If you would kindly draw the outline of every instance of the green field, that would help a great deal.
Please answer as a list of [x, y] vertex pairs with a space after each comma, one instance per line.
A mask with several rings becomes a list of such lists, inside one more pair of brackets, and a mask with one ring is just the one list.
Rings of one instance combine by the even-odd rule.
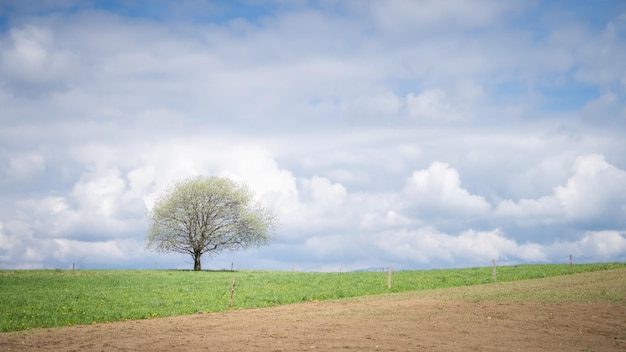
[[[391, 291], [387, 287], [387, 272], [314, 273], [269, 271], [205, 271], [201, 272], [168, 270], [122, 270], [100, 271], [23, 270], [0, 271], [0, 331], [25, 330], [38, 327], [54, 327], [91, 324], [189, 314], [201, 312], [216, 312], [231, 309], [268, 307], [299, 302], [336, 299], [396, 292], [403, 292], [493, 283], [492, 267], [477, 268], [440, 270], [400, 271], [393, 273]], [[505, 282], [611, 269], [626, 268], [626, 263], [574, 264], [572, 272], [569, 265], [526, 265], [497, 267], [497, 282]], [[236, 279], [234, 303], [230, 308], [232, 279]]]

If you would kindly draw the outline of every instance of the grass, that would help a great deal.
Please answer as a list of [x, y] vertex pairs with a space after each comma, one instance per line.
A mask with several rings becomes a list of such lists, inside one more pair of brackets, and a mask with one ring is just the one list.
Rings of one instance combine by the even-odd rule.
[[[416, 291], [435, 292], [437, 289], [493, 283], [492, 267], [480, 268], [394, 272], [392, 290], [387, 290], [387, 272], [317, 273], [285, 272], [275, 271], [202, 272], [163, 270], [80, 271], [76, 272], [56, 270], [0, 271], [0, 331], [13, 331], [44, 327], [54, 327], [91, 324], [228, 310], [267, 307], [300, 302], [329, 300], [387, 293]], [[520, 265], [498, 267], [497, 274], [498, 285], [491, 285], [486, 297], [498, 298], [498, 288], [513, 284], [519, 280], [560, 276], [567, 276], [571, 273], [569, 265]], [[626, 268], [626, 263], [574, 264], [572, 272], [577, 273]], [[232, 279], [236, 278], [236, 289], [233, 307], [229, 307]], [[614, 292], [605, 292], [604, 296], [613, 297]]]
[[609, 303], [626, 305], [626, 267], [616, 269], [581, 273], [574, 275], [564, 275], [528, 280], [520, 280], [487, 285], [479, 285], [416, 291], [409, 292], [399, 295], [388, 296], [395, 298], [401, 298], [403, 294], [412, 298], [479, 302], [484, 301], [517, 302], [562, 303], [582, 302], [589, 303]]

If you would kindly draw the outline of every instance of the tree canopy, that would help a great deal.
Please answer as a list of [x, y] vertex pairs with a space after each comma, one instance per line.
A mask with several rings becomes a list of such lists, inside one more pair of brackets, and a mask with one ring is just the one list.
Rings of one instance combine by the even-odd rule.
[[162, 196], [158, 198], [148, 216], [150, 220], [146, 248], [160, 252], [174, 252], [188, 254], [194, 259], [194, 270], [201, 270], [201, 258], [203, 254], [216, 255], [224, 251], [235, 251], [269, 244], [271, 232], [277, 224], [277, 219], [273, 213], [254, 200], [254, 193], [245, 185], [226, 178], [197, 176], [173, 184]]

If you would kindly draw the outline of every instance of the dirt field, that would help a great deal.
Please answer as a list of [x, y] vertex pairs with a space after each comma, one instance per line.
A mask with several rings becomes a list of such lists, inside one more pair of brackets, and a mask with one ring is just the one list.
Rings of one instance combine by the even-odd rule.
[[0, 351], [315, 351], [353, 350], [357, 351], [626, 351], [626, 269], [473, 287], [388, 295], [340, 301], [299, 304], [266, 309], [248, 310], [75, 327], [0, 334]]

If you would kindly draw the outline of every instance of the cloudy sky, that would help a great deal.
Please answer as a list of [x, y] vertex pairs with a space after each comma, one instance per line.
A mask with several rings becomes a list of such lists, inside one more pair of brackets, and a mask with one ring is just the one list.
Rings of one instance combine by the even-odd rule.
[[270, 247], [203, 258], [203, 268], [273, 269], [338, 271], [390, 265], [399, 269], [446, 268], [520, 263], [568, 263], [570, 253], [576, 262], [626, 261], [626, 4], [622, 1], [542, 1], [310, 0], [174, 1], [0, 0], [0, 268], [120, 268], [192, 268], [191, 257], [146, 252], [147, 210], [170, 183], [196, 174], [226, 176], [246, 183], [281, 220]]

